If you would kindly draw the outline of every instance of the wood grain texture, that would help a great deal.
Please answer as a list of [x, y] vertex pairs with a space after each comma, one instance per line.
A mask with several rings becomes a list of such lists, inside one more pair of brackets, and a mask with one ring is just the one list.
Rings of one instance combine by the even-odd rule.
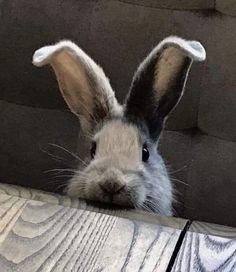
[[177, 258], [173, 267], [172, 272], [189, 271], [197, 272], [202, 271], [213, 272], [232, 272], [236, 271], [236, 240], [217, 236], [212, 235], [204, 234], [188, 231], [186, 234], [179, 252]]
[[1, 195], [0, 200], [0, 244], [2, 243], [7, 236], [9, 232], [21, 214], [27, 202], [27, 200], [12, 196], [6, 195]]
[[67, 207], [71, 207], [76, 208], [80, 207], [81, 208], [85, 208], [87, 205], [85, 201], [73, 198], [71, 198], [65, 195], [61, 195], [34, 189], [22, 187], [20, 186], [1, 183], [0, 184], [0, 194], [6, 194], [8, 195], [15, 196], [27, 199], [36, 200], [53, 204], [56, 204], [61, 205]]
[[110, 207], [109, 205], [87, 202], [84, 200], [68, 197], [70, 196], [56, 194], [30, 188], [26, 188], [19, 186], [0, 183], [0, 194], [5, 194], [19, 197], [27, 199], [42, 201], [42, 202], [60, 205], [67, 207], [77, 208], [85, 210], [97, 212], [101, 212], [105, 214], [111, 214], [115, 215], [119, 217], [126, 218], [133, 220], [139, 220], [148, 223], [158, 224], [164, 226], [168, 226], [177, 229], [183, 229], [186, 224], [188, 220], [177, 218], [161, 216], [160, 215], [143, 212], [135, 210], [120, 210], [116, 208]]
[[167, 267], [180, 233], [180, 231], [171, 228], [148, 224], [143, 224], [136, 221], [119, 220], [116, 224], [116, 227], [112, 229], [110, 236], [108, 238], [106, 245], [101, 252], [97, 265], [98, 271], [160, 271], [165, 271]]
[[[22, 271], [26, 272], [43, 271], [147, 271], [165, 271], [169, 264], [181, 232], [188, 221], [183, 219], [162, 217], [157, 215], [131, 211], [107, 209], [94, 207], [82, 200], [72, 199], [68, 197], [10, 185], [0, 184], [0, 271]], [[186, 234], [182, 243], [178, 243], [180, 249], [171, 271], [236, 271], [236, 247], [235, 228], [200, 222], [193, 222]], [[40, 199], [46, 202], [39, 201], [33, 199]]]
[[[83, 210], [60, 206], [33, 200], [25, 200], [18, 197], [14, 197], [14, 202], [8, 195], [0, 194], [1, 203], [8, 207], [8, 213], [12, 210], [20, 210], [22, 206], [18, 203], [18, 208], [13, 208], [17, 201], [25, 206], [17, 216], [17, 220], [12, 224], [0, 245], [0, 263], [1, 271], [22, 271], [26, 272], [43, 271], [159, 271], [165, 271], [168, 264], [181, 231], [171, 228], [118, 217], [110, 215]], [[8, 224], [9, 220], [1, 220], [1, 227]]]
[[191, 225], [189, 230], [193, 232], [212, 235], [217, 236], [234, 239], [236, 240], [236, 228], [234, 227], [224, 226], [216, 224], [213, 224], [205, 222], [194, 221]]

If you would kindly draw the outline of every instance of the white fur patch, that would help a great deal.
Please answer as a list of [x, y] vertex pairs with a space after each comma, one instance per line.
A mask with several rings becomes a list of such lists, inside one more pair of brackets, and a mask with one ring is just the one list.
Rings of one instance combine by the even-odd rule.
[[156, 48], [156, 52], [160, 51], [161, 49], [167, 45], [171, 45], [171, 44], [176, 46], [183, 50], [190, 58], [196, 61], [204, 61], [206, 58], [206, 52], [204, 48], [200, 42], [196, 41], [189, 41], [175, 36], [171, 36], [166, 38], [161, 42], [160, 42]]
[[34, 65], [40, 67], [44, 65], [49, 64], [51, 59], [54, 55], [56, 53], [64, 49], [68, 49], [70, 52], [76, 56], [76, 55], [85, 60], [91, 64], [96, 65], [84, 52], [84, 51], [80, 49], [77, 45], [70, 41], [66, 40], [62, 41], [60, 41], [60, 42], [54, 45], [51, 45], [45, 46], [35, 51], [34, 55], [33, 56], [33, 61], [32, 61]]

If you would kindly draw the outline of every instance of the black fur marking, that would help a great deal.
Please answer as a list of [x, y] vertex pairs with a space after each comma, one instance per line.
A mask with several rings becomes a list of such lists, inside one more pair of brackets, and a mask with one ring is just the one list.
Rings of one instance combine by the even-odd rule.
[[156, 64], [158, 59], [160, 55], [158, 54], [152, 59], [140, 73], [135, 75], [129, 93], [127, 97], [125, 111], [125, 117], [132, 122], [137, 122], [138, 119], [140, 123], [146, 123], [148, 127], [150, 135], [153, 139], [153, 135], [151, 135], [150, 124], [158, 122], [155, 125], [156, 129], [160, 125], [157, 119], [152, 120], [155, 113], [155, 109], [157, 106], [155, 102], [156, 98], [155, 93], [153, 89], [153, 83]]
[[159, 101], [157, 101], [157, 94], [158, 90], [154, 90], [154, 83], [156, 66], [158, 61], [161, 56], [159, 52], [158, 54], [151, 59], [139, 73], [135, 75], [126, 101], [125, 114], [126, 118], [132, 122], [145, 123], [148, 128], [150, 137], [153, 141], [157, 140], [163, 128], [164, 124], [165, 118], [175, 106], [179, 100], [181, 96], [183, 89], [187, 72], [191, 63], [191, 61], [187, 56], [182, 65], [183, 66], [179, 68], [179, 72], [175, 78], [169, 83], [169, 87]]

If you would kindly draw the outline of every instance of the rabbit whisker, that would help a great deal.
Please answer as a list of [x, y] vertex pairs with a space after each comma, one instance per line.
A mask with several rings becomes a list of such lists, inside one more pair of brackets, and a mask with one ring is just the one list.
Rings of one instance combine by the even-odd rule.
[[172, 181], [177, 182], [186, 186], [190, 186], [190, 185], [180, 180], [175, 178], [171, 178]]
[[44, 153], [45, 153], [54, 159], [54, 160], [62, 162], [68, 162], [68, 160], [59, 156], [53, 154], [48, 151], [47, 151], [44, 149], [40, 148], [40, 150]]
[[43, 171], [44, 173], [57, 172], [70, 172], [75, 173], [78, 172], [74, 169], [64, 168], [65, 169], [61, 168], [63, 169], [57, 168], [53, 169]]
[[185, 165], [177, 169], [173, 170], [172, 170], [167, 171], [171, 174], [177, 173], [183, 170], [189, 166], [187, 165]]
[[61, 146], [57, 144], [51, 143], [48, 144], [54, 147], [56, 147], [66, 152], [79, 161], [85, 165], [83, 166], [87, 166], [88, 164], [76, 154], [70, 151], [64, 147]]

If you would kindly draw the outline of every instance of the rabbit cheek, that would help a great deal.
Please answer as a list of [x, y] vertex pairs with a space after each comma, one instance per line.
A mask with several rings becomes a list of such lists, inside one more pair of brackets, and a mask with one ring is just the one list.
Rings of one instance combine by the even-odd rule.
[[69, 182], [66, 192], [66, 194], [72, 197], [85, 198], [86, 198], [86, 194], [85, 192], [86, 188], [86, 184], [75, 176]]

